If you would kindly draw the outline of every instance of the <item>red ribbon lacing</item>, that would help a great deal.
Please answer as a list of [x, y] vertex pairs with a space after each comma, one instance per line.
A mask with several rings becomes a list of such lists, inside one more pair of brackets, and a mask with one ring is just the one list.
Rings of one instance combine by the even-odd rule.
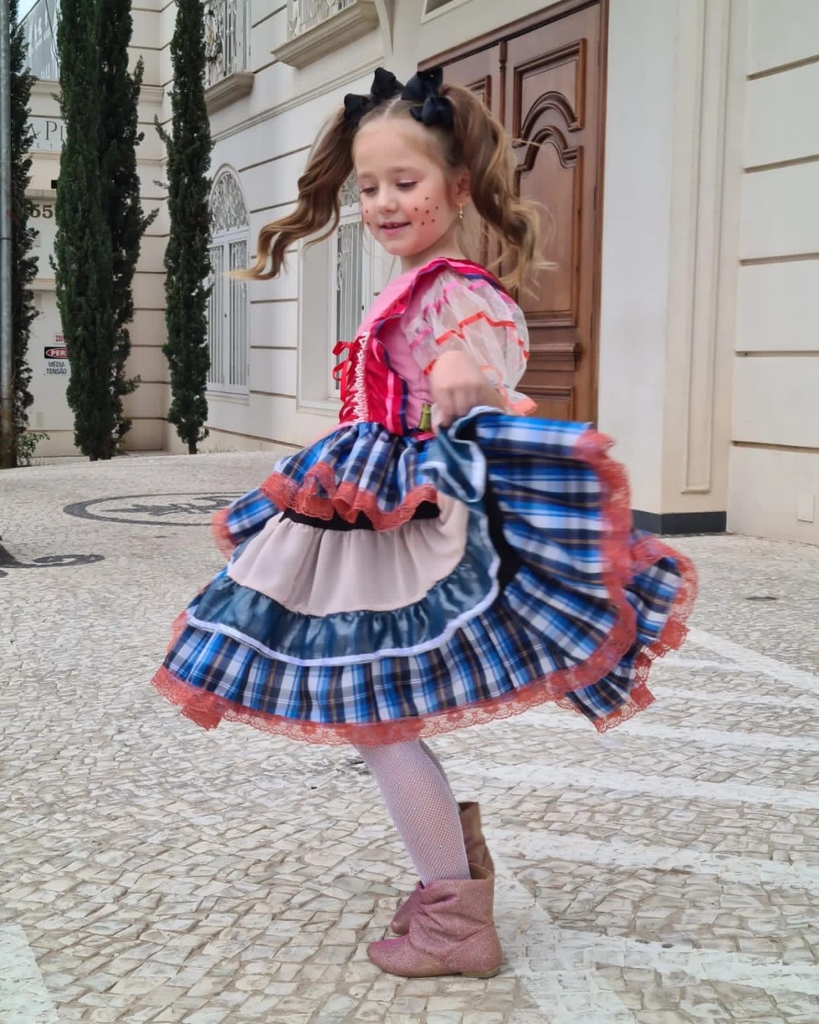
[[337, 357], [344, 355], [337, 363], [332, 372], [333, 379], [340, 384], [341, 410], [339, 416], [339, 423], [353, 422], [356, 418], [355, 405], [355, 386], [356, 368], [360, 354], [358, 345], [356, 341], [340, 341], [333, 347], [333, 355]]

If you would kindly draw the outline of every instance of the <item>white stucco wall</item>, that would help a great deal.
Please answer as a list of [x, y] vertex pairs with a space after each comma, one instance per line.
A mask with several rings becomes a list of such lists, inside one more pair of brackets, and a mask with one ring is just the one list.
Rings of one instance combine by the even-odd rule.
[[631, 477], [633, 505], [648, 512], [661, 511], [666, 310], [669, 278], [675, 79], [674, 75], [676, 18], [671, 3], [657, 4], [649, 0], [612, 0], [609, 27], [601, 304], [600, 319], [599, 427], [616, 439], [615, 455], [627, 463]]
[[[710, 528], [724, 519], [727, 501], [731, 395], [731, 338], [733, 331], [737, 233], [736, 190], [725, 186], [739, 161], [742, 106], [737, 100], [730, 42], [737, 31], [736, 9], [744, 0], [668, 0], [661, 5], [648, 0], [612, 0], [609, 33], [606, 154], [601, 315], [600, 427], [616, 439], [615, 454], [629, 466], [633, 508], [656, 515], [687, 518], [693, 529]], [[704, 513], [711, 525], [698, 526]]]
[[811, 0], [791, 0], [784, 5], [773, 0], [749, 0], [743, 54], [746, 68], [743, 167], [737, 184], [741, 197], [733, 408], [729, 527], [742, 532], [819, 542], [819, 330], [819, 141], [815, 104], [819, 79], [819, 6]]

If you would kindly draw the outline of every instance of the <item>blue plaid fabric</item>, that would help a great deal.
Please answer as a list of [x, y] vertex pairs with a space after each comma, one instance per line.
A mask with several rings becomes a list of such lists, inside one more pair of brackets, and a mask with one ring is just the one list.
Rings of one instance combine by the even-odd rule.
[[[351, 484], [375, 496], [378, 509], [387, 515], [404, 505], [411, 490], [426, 482], [422, 470], [430, 442], [416, 437], [394, 435], [376, 423], [357, 423], [343, 426], [330, 435], [299, 451], [278, 461], [272, 473], [287, 478], [296, 489], [308, 484], [317, 498], [328, 499], [330, 494], [320, 477], [315, 475], [316, 466], [320, 466], [332, 475], [336, 487]], [[229, 506], [225, 526], [234, 544], [240, 544], [260, 530], [271, 516], [281, 511], [260, 489], [255, 489]]]
[[[235, 583], [223, 572], [189, 605], [187, 625], [169, 651], [164, 665], [173, 678], [251, 710], [293, 721], [350, 726], [424, 717], [490, 700], [513, 699], [528, 687], [584, 666], [616, 628], [623, 611], [612, 598], [602, 546], [610, 526], [603, 513], [603, 485], [596, 472], [576, 454], [578, 442], [587, 429], [581, 424], [535, 420], [477, 411], [429, 443], [391, 435], [375, 424], [355, 424], [280, 462], [275, 470], [300, 485], [319, 462], [332, 466], [336, 481], [353, 480], [376, 496], [379, 509], [394, 510], [414, 487], [426, 482], [470, 506], [470, 524], [464, 560], [442, 584], [447, 594], [433, 616], [414, 608], [392, 613], [359, 613], [320, 618], [295, 614], [263, 595]], [[640, 655], [660, 637], [681, 587], [682, 575], [676, 559], [664, 556], [634, 573], [622, 592], [633, 617], [630, 636], [605, 674], [565, 696], [592, 721], [604, 720], [629, 703]], [[235, 541], [246, 540], [279, 511], [259, 490], [236, 501], [228, 512], [228, 528]], [[501, 587], [495, 577], [499, 562], [491, 540], [490, 518], [502, 525], [502, 545], [515, 561], [515, 572]]]
[[280, 510], [257, 488], [233, 502], [228, 510], [226, 524], [230, 538], [235, 545], [240, 545], [258, 532], [272, 516], [276, 515]]

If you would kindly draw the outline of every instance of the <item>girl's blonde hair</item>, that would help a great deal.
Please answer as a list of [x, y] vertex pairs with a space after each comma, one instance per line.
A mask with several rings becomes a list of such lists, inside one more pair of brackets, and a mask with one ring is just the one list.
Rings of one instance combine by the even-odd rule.
[[[452, 129], [437, 125], [425, 128], [436, 141], [435, 152], [453, 174], [465, 169], [469, 174], [472, 202], [489, 237], [483, 240], [489, 252], [498, 254], [492, 265], [500, 270], [502, 283], [509, 288], [520, 288], [543, 264], [539, 257], [540, 219], [536, 204], [516, 197], [514, 189], [516, 164], [510, 142], [503, 128], [477, 95], [461, 86], [443, 84], [437, 94], [451, 104]], [[311, 244], [328, 238], [337, 229], [340, 213], [339, 191], [353, 172], [353, 143], [359, 127], [382, 118], [410, 118], [415, 103], [395, 97], [375, 107], [362, 118], [359, 125], [352, 124], [341, 109], [328, 122], [313, 149], [304, 172], [298, 181], [299, 196], [294, 212], [261, 228], [258, 239], [256, 263], [241, 276], [264, 280], [278, 275], [284, 264], [286, 251], [300, 239], [310, 237]]]

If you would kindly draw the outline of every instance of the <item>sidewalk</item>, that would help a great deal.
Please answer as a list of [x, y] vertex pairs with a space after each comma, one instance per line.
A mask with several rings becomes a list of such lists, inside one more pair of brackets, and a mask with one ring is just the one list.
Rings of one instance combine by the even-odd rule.
[[266, 452], [49, 465], [0, 473], [0, 616], [0, 1023], [319, 1024], [713, 1024], [818, 1024], [819, 1001], [819, 549], [734, 537], [685, 538], [676, 543], [698, 562], [702, 591], [688, 645], [654, 669], [655, 707], [604, 738], [566, 711], [547, 709], [433, 740], [461, 799], [480, 798], [498, 874], [496, 907], [507, 963], [495, 980], [405, 981], [383, 975], [365, 958], [365, 942], [383, 936], [398, 900], [414, 886], [414, 876], [365, 770], [351, 749], [296, 744], [229, 723], [208, 734], [181, 717], [148, 684], [168, 642], [170, 622], [222, 563], [207, 527], [211, 513], [264, 478], [275, 456]]

